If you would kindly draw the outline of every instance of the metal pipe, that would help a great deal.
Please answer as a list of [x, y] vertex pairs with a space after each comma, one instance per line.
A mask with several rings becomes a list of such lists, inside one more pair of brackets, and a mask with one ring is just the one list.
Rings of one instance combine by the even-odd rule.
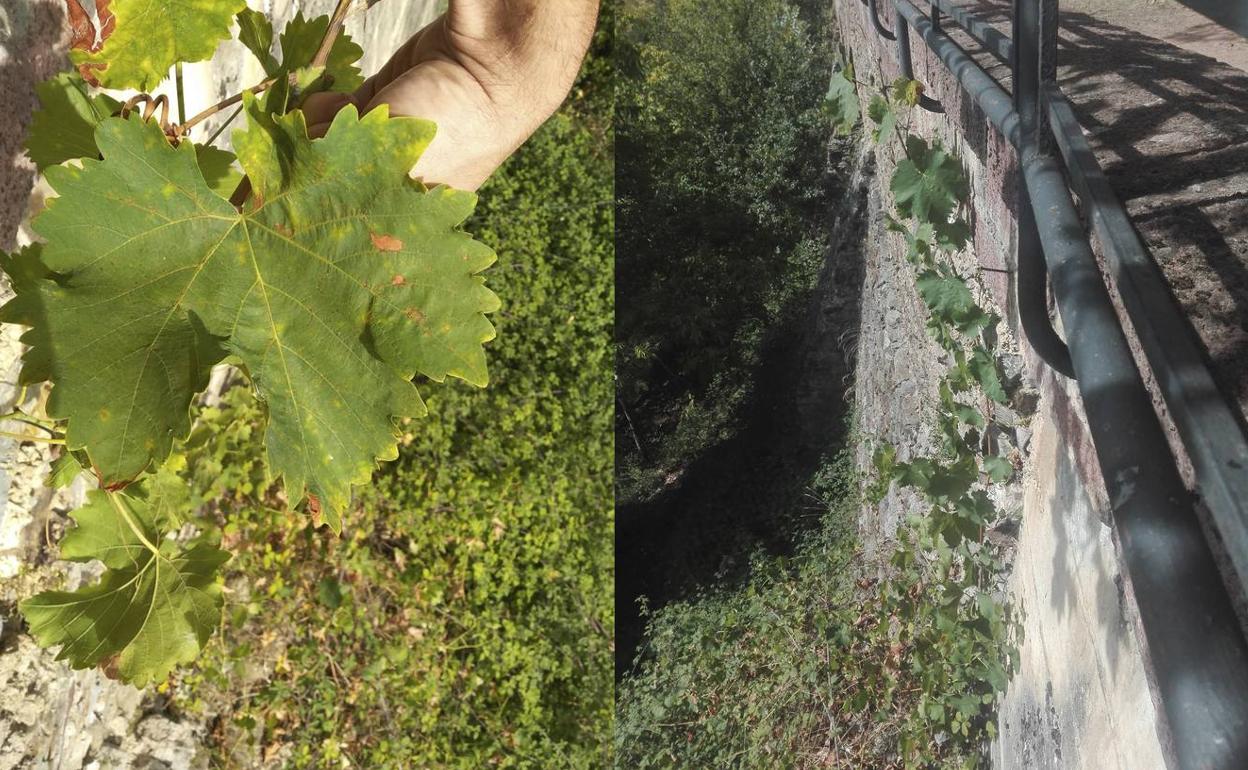
[[[900, 11], [896, 11], [894, 28], [898, 54], [899, 65], [903, 76], [908, 80], [915, 80], [911, 58], [909, 29]], [[943, 108], [938, 100], [927, 96], [921, 89], [918, 98], [918, 106], [925, 110], [935, 113], [944, 113]]]
[[[1031, 213], [1026, 211], [1028, 200], [1020, 191], [1019, 222], [1020, 231], [1017, 276], [1019, 321], [1023, 332], [1032, 348], [1046, 364], [1065, 376], [1074, 376], [1067, 347], [1053, 327], [1047, 308], [1047, 276]], [[1020, 117], [1010, 96], [948, 36], [936, 31], [928, 18], [906, 0], [893, 0], [898, 12], [941, 60], [982, 110], [993, 126], [1017, 148], [1020, 141]]]
[[[1068, 377], [1074, 377], [1074, 372], [1068, 347], [1055, 331], [1049, 317], [1047, 296], [1048, 274], [1044, 263], [1043, 248], [1026, 184], [1020, 176], [1017, 182], [1018, 246], [1018, 278], [1016, 288], [1020, 324], [1028, 341], [1041, 358], [1055, 370]], [[1020, 34], [1025, 30], [1032, 32], [1039, 26], [1038, 0], [1014, 0], [1014, 44], [1012, 48], [1015, 58], [1010, 64], [1013, 75], [1013, 104], [1019, 116], [1020, 131], [1024, 142], [1038, 144], [1042, 118], [1039, 107], [1039, 91], [1043, 68], [1041, 63], [1044, 47], [1034, 34]]]
[[1050, 84], [1042, 91], [1055, 143], [1064, 160], [1070, 180], [1103, 251], [1107, 267], [1176, 426], [1195, 473], [1197, 491], [1211, 514], [1226, 550], [1242, 582], [1248, 575], [1248, 468], [1248, 441], [1235, 415], [1216, 386], [1183, 312], [1177, 305], [1164, 274], [1150, 256], [1097, 161], [1069, 104], [1055, 84]]
[[893, 0], [895, 8], [934, 53], [945, 65], [984, 113], [993, 126], [1016, 148], [1020, 145], [1018, 115], [1013, 106], [1011, 97], [972, 59], [948, 36], [935, 30], [927, 17], [907, 0]]
[[1013, 44], [1010, 38], [992, 25], [984, 21], [952, 0], [931, 0], [932, 4], [951, 18], [978, 43], [1001, 63], [1009, 64], [1013, 57]]
[[877, 0], [867, 0], [869, 15], [874, 27], [879, 35], [885, 39], [891, 41], [896, 40], [894, 33], [883, 26], [878, 14]]
[[1149, 394], [1140, 377], [1101, 274], [1055, 159], [1026, 147], [1021, 165], [1034, 210], [1064, 327], [1073, 341], [1071, 353], [1081, 398], [1140, 615], [1155, 678], [1168, 723], [1178, 767], [1224, 770], [1241, 767], [1248, 749], [1248, 649], [1188, 493], [1177, 470]]
[[1016, 295], [1020, 326], [1028, 343], [1044, 363], [1065, 377], [1072, 378], [1076, 377], [1068, 346], [1055, 330], [1048, 310], [1048, 274], [1039, 232], [1026, 185], [1020, 182], [1018, 194], [1018, 234]]

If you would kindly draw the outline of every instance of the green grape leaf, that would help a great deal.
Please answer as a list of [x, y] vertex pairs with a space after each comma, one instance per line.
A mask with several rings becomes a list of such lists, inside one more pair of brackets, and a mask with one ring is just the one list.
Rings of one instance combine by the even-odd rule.
[[895, 128], [897, 120], [896, 114], [887, 100], [878, 94], [873, 96], [868, 106], [868, 117], [876, 124], [876, 128], [872, 129], [871, 133], [873, 140], [877, 144], [890, 138]]
[[917, 277], [916, 285], [920, 295], [933, 315], [952, 320], [964, 314], [976, 304], [965, 282], [957, 275], [941, 275], [937, 270], [926, 270]]
[[243, 174], [233, 165], [236, 159], [233, 154], [210, 145], [195, 145], [197, 163], [204, 178], [215, 193], [224, 198], [229, 199], [242, 180]]
[[236, 15], [239, 27], [239, 41], [257, 57], [266, 75], [273, 76], [279, 71], [279, 64], [271, 52], [274, 36], [274, 31], [271, 23], [266, 15], [249, 8], [245, 8]]
[[997, 455], [990, 455], [983, 458], [983, 471], [988, 474], [992, 481], [999, 483], [1006, 481], [1014, 474], [1014, 468], [1012, 464], [1007, 458]]
[[903, 77], [898, 77], [891, 85], [891, 92], [893, 101], [912, 107], [917, 106], [924, 87], [916, 80], [910, 79]]
[[979, 384], [987, 397], [996, 402], [1002, 404], [1008, 403], [1008, 399], [1001, 381], [999, 369], [994, 356], [981, 346], [977, 345], [971, 357], [967, 362], [970, 373]]
[[[282, 68], [288, 72], [296, 72], [311, 65], [329, 24], [329, 15], [306, 20], [300, 11], [286, 26], [280, 36], [282, 55]], [[354, 66], [363, 54], [363, 50], [344, 33], [340, 33], [334, 41], [325, 65], [325, 74], [332, 78], [328, 90], [344, 92], [354, 91], [364, 82], [358, 68]]]
[[967, 425], [980, 428], [984, 427], [985, 419], [979, 409], [971, 405], [955, 402], [954, 407], [954, 413], [959, 421]]
[[41, 252], [16, 254], [10, 266], [24, 276], [0, 320], [30, 325], [23, 376], [52, 380], [48, 415], [67, 420], [66, 442], [69, 449], [85, 449], [104, 486], [125, 483], [168, 456], [173, 440], [188, 435], [190, 401], [206, 384], [210, 368], [229, 354], [247, 374], [267, 409], [266, 446], [272, 473], [283, 478], [292, 506], [310, 492], [335, 531], [350, 500], [350, 486], [367, 481], [377, 461], [396, 455], [396, 419], [424, 414], [424, 404], [411, 379], [417, 372], [439, 382], [450, 375], [480, 386], [487, 382], [483, 344], [495, 334], [485, 315], [499, 305], [478, 274], [495, 260], [494, 252], [459, 229], [475, 205], [475, 195], [442, 187], [428, 189], [407, 174], [433, 135], [432, 123], [408, 118], [391, 119], [382, 107], [361, 118], [352, 106], [340, 111], [323, 140], [309, 140], [302, 112], [274, 119], [248, 99], [250, 130], [235, 133], [234, 145], [255, 192], [242, 213], [208, 187], [190, 144], [171, 148], [157, 125], [110, 117], [96, 131], [103, 160], [50, 168], [47, 177], [59, 196], [35, 219], [44, 267], [29, 265]]
[[236, 13], [245, 7], [245, 0], [114, 0], [107, 6], [113, 18], [111, 31], [97, 51], [72, 49], [70, 59], [84, 71], [89, 71], [103, 88], [130, 88], [150, 92], [163, 80], [175, 63], [206, 60], [212, 56], [219, 42], [230, 37], [230, 25]]
[[24, 601], [19, 605], [32, 634], [42, 647], [62, 645], [57, 660], [67, 660], [74, 669], [102, 665], [109, 674], [138, 687], [165, 679], [174, 666], [194, 660], [219, 622], [223, 595], [215, 576], [230, 554], [202, 541], [182, 547], [162, 536], [168, 525], [143, 498], [98, 490], [91, 493], [86, 504], [72, 514], [77, 524], [61, 541], [61, 558], [77, 561], [101, 560], [107, 568], [98, 582], [73, 591], [47, 591]]
[[44, 482], [46, 487], [56, 489], [70, 485], [84, 470], [82, 463], [75, 452], [65, 451], [51, 463], [48, 475]]
[[35, 90], [41, 107], [33, 115], [26, 147], [30, 158], [41, 172], [47, 167], [72, 159], [98, 156], [98, 151], [94, 138], [94, 130], [99, 123], [120, 109], [121, 104], [106, 94], [92, 95], [86, 82], [75, 73], [62, 73], [37, 85]]
[[965, 336], [972, 337], [978, 334], [992, 322], [993, 318], [976, 303], [964, 280], [950, 270], [938, 270], [928, 269], [919, 274], [916, 280], [916, 286], [931, 314], [932, 320], [950, 324]]
[[950, 221], [933, 223], [933, 228], [937, 245], [944, 250], [950, 252], [956, 252], [962, 250], [968, 243], [970, 239], [970, 227], [962, 217], [956, 217]]
[[968, 193], [966, 181], [956, 157], [947, 153], [939, 143], [930, 146], [921, 137], [909, 136], [906, 141], [907, 157], [899, 162], [892, 177], [890, 186], [895, 198], [896, 208], [902, 216], [936, 224], [947, 222], [957, 202], [965, 199]]
[[847, 135], [853, 130], [858, 121], [860, 113], [860, 105], [855, 86], [851, 79], [852, 71], [848, 77], [845, 72], [838, 71], [833, 73], [825, 101], [831, 115], [834, 129], [838, 134]]

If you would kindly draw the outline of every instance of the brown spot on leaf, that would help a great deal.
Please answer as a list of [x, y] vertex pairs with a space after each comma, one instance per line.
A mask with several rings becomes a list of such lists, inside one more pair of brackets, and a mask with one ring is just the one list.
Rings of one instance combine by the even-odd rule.
[[84, 63], [78, 66], [79, 73], [86, 82], [93, 86], [100, 87], [100, 82], [94, 73], [105, 70], [107, 65], [102, 63]]
[[280, 222], [273, 225], [273, 229], [280, 233], [282, 235], [288, 238], [293, 236], [294, 232], [292, 228], [285, 224]]
[[393, 286], [403, 286], [406, 282], [405, 277], [400, 274], [397, 274], [392, 277], [391, 284]]
[[407, 318], [415, 323], [422, 323], [425, 319], [425, 314], [417, 308], [413, 307], [409, 307], [405, 309], [404, 314]]
[[404, 247], [401, 240], [391, 235], [385, 234], [371, 233], [370, 236], [373, 246], [381, 251], [387, 251], [391, 252], [400, 250]]

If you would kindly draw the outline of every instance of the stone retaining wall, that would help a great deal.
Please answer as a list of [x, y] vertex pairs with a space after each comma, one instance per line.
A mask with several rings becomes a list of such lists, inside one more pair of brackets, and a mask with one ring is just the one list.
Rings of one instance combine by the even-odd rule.
[[[911, 131], [940, 141], [959, 155], [971, 181], [973, 249], [959, 265], [964, 275], [975, 275], [973, 290], [1005, 319], [999, 340], [1007, 376], [1021, 379], [1021, 388], [1004, 417], [1014, 425], [1000, 438], [1024, 460], [1022, 477], [998, 493], [997, 505], [1009, 520], [1020, 518], [1008, 588], [1026, 618], [1021, 671], [1012, 681], [1003, 704], [992, 754], [994, 766], [1005, 769], [1068, 768], [1163, 768], [1162, 740], [1133, 600], [1119, 563], [1101, 480], [1075, 386], [1043, 365], [1019, 333], [1013, 282], [1017, 243], [1015, 212], [1017, 167], [1014, 151], [916, 36], [912, 43], [915, 76], [944, 107], [943, 115], [914, 109]], [[902, 457], [930, 452], [937, 441], [930, 406], [937, 403], [936, 384], [949, 364], [923, 328], [925, 315], [900, 236], [885, 229], [881, 211], [892, 203], [887, 183], [898, 159], [894, 143], [875, 149], [878, 173], [872, 186], [855, 403], [860, 435], [897, 444]], [[898, 76], [896, 44], [877, 35], [861, 0], [836, 0], [838, 35], [861, 83], [889, 83]], [[878, 548], [892, 537], [898, 523], [917, 504], [911, 493], [892, 493], [879, 506], [864, 510], [860, 525], [865, 540]], [[892, 12], [881, 11], [885, 25], [892, 27]], [[999, 531], [1008, 542], [1013, 521]], [[870, 463], [865, 449], [859, 465]]]

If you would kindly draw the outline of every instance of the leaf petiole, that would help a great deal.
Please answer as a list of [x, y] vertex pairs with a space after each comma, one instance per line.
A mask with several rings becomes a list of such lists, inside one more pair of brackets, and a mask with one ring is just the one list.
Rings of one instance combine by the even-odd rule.
[[159, 550], [146, 536], [124, 504], [121, 501], [118, 494], [114, 492], [105, 490], [105, 492], [114, 508], [127, 524], [135, 535], [147, 549], [151, 551], [157, 558], [161, 558]]
[[66, 440], [62, 437], [44, 437], [5, 431], [0, 431], [0, 437], [10, 438], [24, 442], [28, 441], [51, 444], [64, 444]]

